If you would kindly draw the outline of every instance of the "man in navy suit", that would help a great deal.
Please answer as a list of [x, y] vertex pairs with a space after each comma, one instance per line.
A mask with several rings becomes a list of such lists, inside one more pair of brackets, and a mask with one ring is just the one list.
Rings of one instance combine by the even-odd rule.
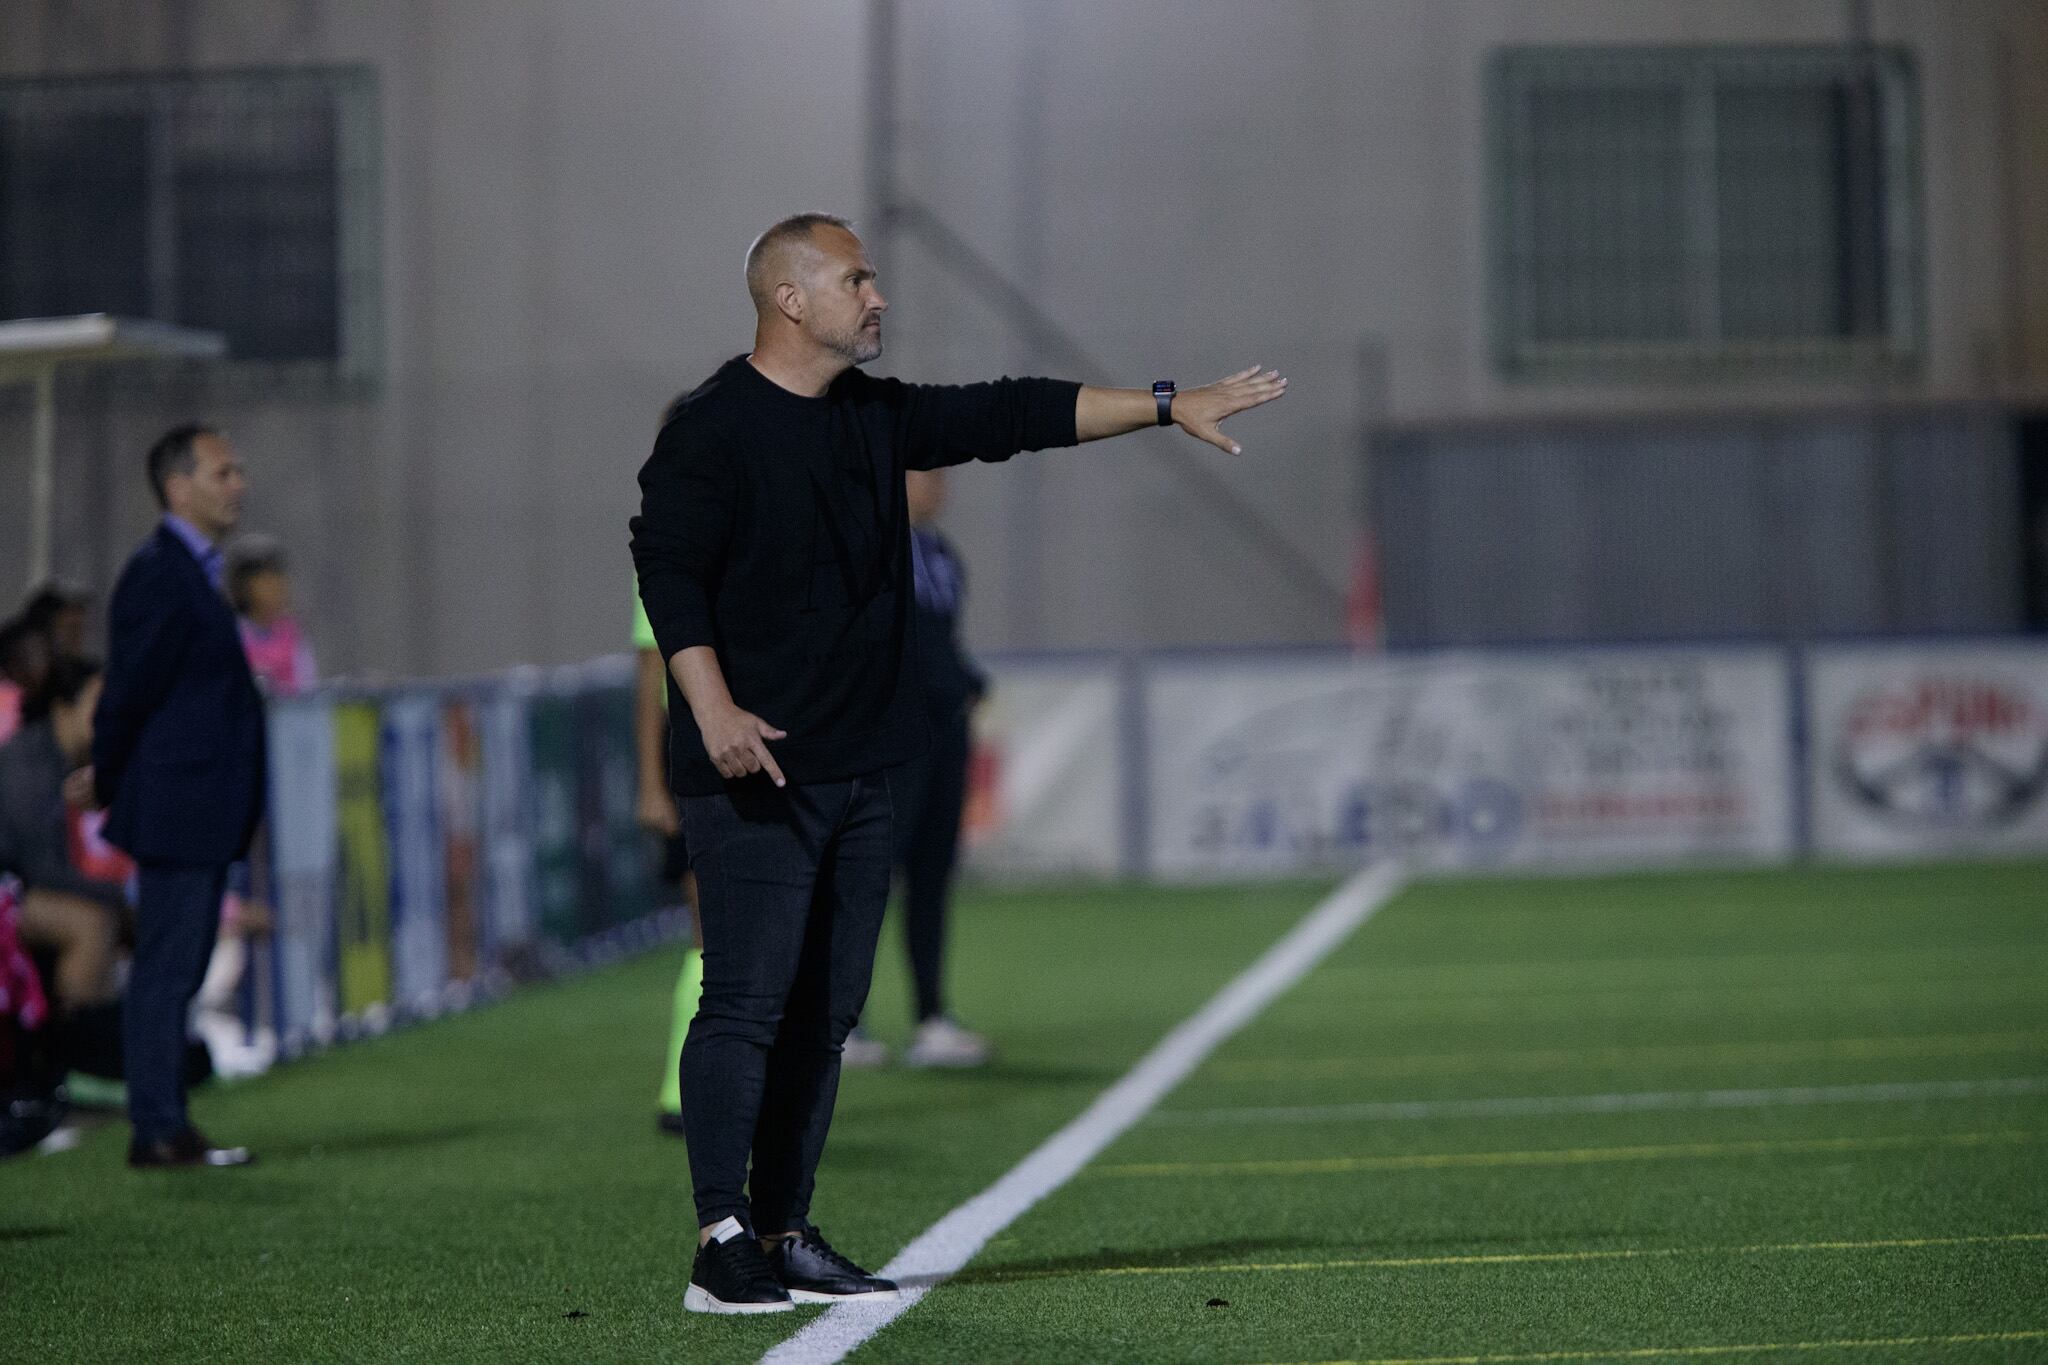
[[137, 941], [124, 1009], [124, 1065], [133, 1138], [128, 1161], [136, 1167], [244, 1165], [254, 1158], [246, 1149], [213, 1146], [187, 1119], [183, 1070], [187, 1014], [214, 947], [229, 866], [245, 856], [262, 809], [265, 778], [265, 730], [262, 702], [245, 658], [234, 615], [223, 594], [222, 542], [237, 526], [246, 481], [233, 447], [218, 431], [194, 423], [170, 430], [150, 450], [146, 467], [165, 518], [127, 563], [109, 602], [109, 643], [104, 689], [94, 720], [94, 783], [100, 801], [110, 809], [105, 835], [138, 863]]

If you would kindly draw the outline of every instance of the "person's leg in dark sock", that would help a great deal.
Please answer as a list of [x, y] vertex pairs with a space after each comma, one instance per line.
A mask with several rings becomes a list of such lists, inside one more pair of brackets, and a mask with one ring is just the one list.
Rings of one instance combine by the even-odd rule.
[[682, 1113], [699, 1228], [709, 1227], [731, 1216], [748, 1223], [747, 1169], [767, 1076], [769, 1057], [797, 971], [816, 871], [816, 847], [798, 829], [799, 790], [778, 791], [762, 779], [717, 796], [686, 798], [681, 802], [697, 877], [699, 914], [704, 939], [702, 1000], [688, 1031], [681, 1066]]
[[888, 778], [872, 774], [851, 783], [844, 814], [822, 860], [804, 961], [771, 1067], [770, 1090], [777, 1121], [771, 1129], [765, 1122], [756, 1143], [753, 1185], [758, 1232], [769, 1236], [801, 1229], [808, 1217], [816, 1173], [832, 1117], [840, 1071], [840, 1051], [865, 1002], [888, 896], [893, 848]]
[[137, 940], [123, 1012], [123, 1058], [130, 1118], [138, 1146], [168, 1141], [188, 1127], [184, 1075], [187, 1010], [200, 985], [217, 935], [227, 868], [144, 863], [138, 874]]
[[904, 860], [905, 878], [904, 921], [918, 1023], [944, 1015], [943, 962], [951, 884], [957, 861], [961, 821], [965, 803], [969, 729], [964, 715], [956, 723], [935, 724], [920, 803]]

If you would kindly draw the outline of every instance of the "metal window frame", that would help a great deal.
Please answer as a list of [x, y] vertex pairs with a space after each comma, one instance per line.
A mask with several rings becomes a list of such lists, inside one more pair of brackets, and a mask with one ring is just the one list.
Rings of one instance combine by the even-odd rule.
[[[1510, 46], [1492, 52], [1487, 64], [1488, 308], [1495, 370], [1506, 379], [1532, 382], [1614, 379], [1902, 377], [1918, 372], [1925, 358], [1925, 239], [1923, 221], [1921, 104], [1916, 62], [1902, 46], [1796, 45], [1756, 46], [1679, 44], [1651, 46]], [[1804, 86], [1852, 75], [1865, 60], [1876, 82], [1886, 171], [1884, 221], [1888, 244], [1884, 285], [1888, 322], [1883, 336], [1733, 340], [1719, 335], [1721, 275], [1718, 240], [1718, 185], [1714, 172], [1714, 91], [1732, 76], [1766, 77]], [[1528, 145], [1520, 115], [1530, 92], [1545, 88], [1599, 89], [1653, 84], [1677, 88], [1685, 95], [1688, 172], [1688, 260], [1710, 262], [1686, 280], [1695, 335], [1664, 341], [1557, 342], [1530, 336], [1527, 280], [1516, 273], [1515, 256], [1528, 242]]]
[[[151, 143], [160, 144], [176, 107], [199, 92], [276, 91], [295, 88], [331, 102], [335, 118], [337, 336], [335, 357], [311, 359], [226, 358], [206, 361], [136, 360], [103, 368], [111, 383], [122, 390], [185, 388], [199, 366], [212, 386], [272, 395], [282, 393], [347, 394], [368, 391], [380, 381], [384, 365], [382, 147], [379, 81], [369, 65], [233, 68], [192, 72], [94, 74], [0, 80], [0, 112], [143, 112], [151, 118]], [[171, 204], [155, 192], [168, 169], [164, 157], [152, 157], [150, 312], [162, 314], [175, 304], [176, 266], [168, 259]]]

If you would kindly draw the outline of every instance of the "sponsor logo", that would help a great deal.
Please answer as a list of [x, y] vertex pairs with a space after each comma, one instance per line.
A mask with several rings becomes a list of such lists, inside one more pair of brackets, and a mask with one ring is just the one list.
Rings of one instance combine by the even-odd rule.
[[2013, 823], [2040, 802], [2048, 788], [2048, 711], [2022, 687], [1980, 676], [1929, 673], [1862, 692], [1848, 706], [1835, 747], [1833, 766], [1836, 777], [1853, 800], [1883, 816], [1905, 823], [1951, 827], [1993, 828]]

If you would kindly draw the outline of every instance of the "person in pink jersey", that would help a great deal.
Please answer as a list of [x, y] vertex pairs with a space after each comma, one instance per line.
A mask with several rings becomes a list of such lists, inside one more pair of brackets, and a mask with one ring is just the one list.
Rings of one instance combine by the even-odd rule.
[[250, 667], [267, 697], [294, 696], [315, 686], [318, 680], [314, 654], [291, 608], [291, 585], [283, 547], [270, 536], [250, 535], [237, 540], [229, 560], [228, 586]]

